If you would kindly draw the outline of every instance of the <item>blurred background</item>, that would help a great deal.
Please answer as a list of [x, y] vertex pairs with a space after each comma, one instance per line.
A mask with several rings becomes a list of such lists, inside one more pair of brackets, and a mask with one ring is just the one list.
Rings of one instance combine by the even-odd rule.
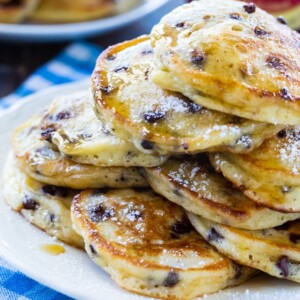
[[[186, 0], [118, 0], [128, 4], [131, 1], [135, 1], [136, 5], [132, 7], [125, 12], [112, 17], [104, 17], [104, 19], [94, 20], [74, 23], [60, 24], [51, 21], [52, 24], [44, 24], [48, 22], [38, 22], [41, 15], [45, 18], [50, 17], [50, 12], [47, 16], [47, 8], [31, 20], [19, 20], [10, 23], [18, 23], [16, 24], [8, 24], [6, 19], [11, 16], [5, 11], [14, 12], [14, 5], [19, 5], [23, 0], [0, 0], [0, 98], [12, 93], [27, 77], [39, 67], [54, 57], [68, 45], [73, 42], [84, 40], [97, 45], [103, 49], [110, 45], [150, 32], [153, 25], [157, 23], [161, 17], [176, 7], [190, 1]], [[294, 29], [300, 29], [300, 0], [254, 0], [249, 2], [253, 2], [277, 16], [282, 15]], [[75, 1], [65, 0], [53, 1], [55, 0], [31, 0], [41, 3], [52, 2], [59, 7], [59, 3], [65, 2], [72, 3], [85, 3], [97, 0], [79, 0]], [[56, 15], [61, 18], [65, 13], [58, 10], [52, 14], [52, 17]]]
[[[88, 37], [84, 39], [84, 34], [79, 34], [79, 38], [74, 37], [72, 40], [64, 40], [59, 31], [65, 28], [57, 28], [57, 34], [59, 41], [55, 41], [55, 37], [53, 33], [47, 42], [47, 36], [43, 35], [43, 31], [47, 31], [46, 27], [37, 24], [31, 26], [38, 26], [41, 28], [40, 39], [36, 37], [36, 30], [35, 32], [25, 24], [22, 30], [22, 24], [18, 25], [4, 24], [0, 24], [0, 98], [7, 95], [12, 92], [35, 70], [49, 60], [54, 57], [69, 44], [77, 40], [81, 41], [85, 40], [105, 48], [110, 45], [129, 39], [133, 38], [139, 35], [149, 33], [154, 24], [158, 22], [163, 15], [185, 2], [184, 0], [173, 0], [169, 1], [161, 0], [161, 6], [158, 4], [156, 10], [149, 13], [141, 18], [138, 14], [130, 19], [139, 18], [128, 25], [122, 26], [106, 33], [102, 33], [100, 27], [100, 34], [94, 33], [97, 26], [93, 24], [91, 31], [94, 37]], [[77, 26], [73, 26], [74, 31], [82, 32], [82, 28], [78, 28], [78, 22]], [[63, 27], [67, 28], [71, 24], [67, 24]], [[119, 22], [119, 19], [111, 21], [113, 22]], [[11, 34], [7, 33], [12, 27]], [[28, 35], [24, 34], [27, 29]], [[103, 24], [108, 27], [110, 24]], [[53, 28], [54, 25], [47, 25]], [[148, 12], [152, 9], [148, 7]], [[104, 25], [99, 23], [99, 27]], [[1, 0], [0, 1], [0, 11], [1, 9]], [[66, 33], [66, 39], [69, 39]], [[85, 21], [82, 26], [86, 23]]]

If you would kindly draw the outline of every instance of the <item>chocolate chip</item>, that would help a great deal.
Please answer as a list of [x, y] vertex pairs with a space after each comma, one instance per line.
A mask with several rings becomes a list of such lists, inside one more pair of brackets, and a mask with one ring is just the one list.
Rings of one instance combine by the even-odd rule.
[[142, 213], [140, 211], [136, 210], [130, 210], [127, 215], [127, 218], [128, 216], [130, 220], [137, 220], [142, 217]]
[[141, 145], [144, 149], [148, 150], [152, 150], [154, 147], [154, 143], [147, 140], [143, 140], [141, 143]]
[[293, 101], [293, 99], [289, 92], [287, 88], [284, 88], [279, 91], [279, 96], [284, 99], [287, 100]]
[[285, 129], [283, 130], [281, 130], [281, 131], [277, 133], [277, 137], [280, 138], [285, 138], [287, 135], [287, 133]]
[[280, 24], [287, 25], [287, 23], [286, 19], [282, 16], [278, 16], [277, 19], [277, 20]]
[[237, 13], [232, 13], [229, 15], [231, 19], [240, 20], [241, 20], [241, 16]]
[[185, 234], [190, 233], [193, 229], [192, 225], [187, 221], [179, 221], [173, 225], [172, 230], [174, 233], [179, 234]]
[[49, 194], [53, 196], [66, 197], [68, 194], [68, 189], [64, 187], [60, 187], [52, 185], [46, 185], [42, 187], [42, 191], [47, 194]]
[[252, 140], [250, 135], [242, 135], [236, 142], [237, 145], [241, 145], [245, 148], [243, 149], [250, 149], [252, 146]]
[[95, 250], [94, 246], [90, 244], [89, 246], [90, 248], [91, 253], [95, 255], [97, 255], [97, 251]]
[[55, 120], [62, 120], [69, 119], [71, 117], [71, 113], [67, 111], [63, 111], [63, 112], [58, 113], [55, 118], [57, 119]]
[[131, 158], [133, 155], [134, 154], [130, 151], [129, 151], [126, 153], [126, 157]]
[[268, 56], [266, 60], [267, 66], [272, 67], [270, 68], [275, 68], [277, 70], [284, 71], [286, 70], [286, 66], [283, 63], [280, 58], [279, 58], [275, 56], [271, 55], [269, 56]]
[[175, 23], [175, 27], [179, 28], [183, 28], [185, 26], [185, 22], [181, 22], [176, 24]]
[[152, 111], [145, 113], [144, 116], [145, 121], [147, 121], [149, 123], [154, 123], [165, 117], [165, 112], [159, 111]]
[[288, 134], [292, 135], [293, 139], [297, 140], [295, 141], [300, 141], [300, 131], [296, 130], [293, 131]]
[[36, 200], [33, 199], [28, 196], [25, 196], [25, 197], [22, 202], [23, 206], [24, 209], [29, 210], [34, 210], [38, 209], [40, 205], [39, 204]]
[[114, 72], [119, 73], [117, 72], [126, 71], [128, 70], [128, 67], [124, 66], [114, 69]]
[[194, 102], [190, 101], [186, 103], [188, 103], [188, 111], [193, 114], [197, 113], [198, 111], [202, 110], [203, 107], [200, 105]]
[[110, 86], [105, 86], [100, 88], [101, 92], [106, 93], [104, 94], [108, 94], [112, 92], [112, 87]]
[[148, 68], [147, 68], [144, 73], [145, 80], [148, 80], [149, 78], [149, 72], [150, 72]]
[[51, 135], [54, 131], [55, 133], [55, 128], [51, 127], [50, 127], [46, 128], [47, 129], [41, 131], [41, 137], [45, 140], [51, 141]]
[[51, 213], [49, 216], [51, 222], [54, 223], [55, 223], [57, 219], [55, 214]]
[[246, 12], [250, 14], [255, 12], [256, 10], [256, 5], [253, 3], [247, 3], [249, 4], [245, 4], [243, 7]]
[[105, 213], [105, 211], [101, 205], [99, 204], [93, 207], [89, 208], [89, 214], [92, 221], [96, 223], [100, 221], [103, 217]]
[[266, 31], [258, 26], [256, 26], [254, 30], [255, 34], [259, 36], [270, 34], [270, 33]]
[[207, 237], [208, 241], [217, 241], [225, 238], [218, 232], [217, 231], [215, 228], [211, 228], [211, 229], [208, 233]]
[[[100, 129], [99, 127], [100, 131], [100, 133], [102, 133], [106, 135], [112, 135], [109, 129], [105, 127], [107, 126], [103, 125]], [[93, 135], [91, 134], [90, 134], [91, 136]], [[88, 134], [87, 132], [86, 134]]]
[[197, 52], [195, 49], [192, 54], [191, 61], [193, 64], [198, 65], [202, 65], [205, 60], [206, 59], [205, 54], [204, 52]]
[[153, 50], [151, 49], [145, 49], [147, 50], [143, 50], [141, 54], [144, 55], [146, 55], [153, 54]]
[[294, 233], [290, 233], [289, 236], [290, 241], [294, 243], [298, 243], [300, 240], [300, 234]]
[[279, 258], [276, 264], [276, 266], [283, 272], [279, 275], [283, 275], [281, 276], [286, 277], [289, 275], [288, 263], [288, 259], [287, 256], [283, 256]]
[[93, 207], [89, 207], [88, 212], [89, 210], [89, 215], [92, 221], [96, 223], [100, 222], [101, 221], [105, 221], [114, 215], [114, 213], [113, 209], [104, 209], [101, 204], [99, 204]]
[[163, 286], [168, 287], [174, 287], [180, 280], [179, 281], [179, 276], [176, 272], [172, 271], [170, 271], [165, 279], [163, 283]]
[[184, 151], [188, 150], [189, 146], [188, 148], [188, 143], [183, 143], [182, 146], [183, 150], [186, 150]]

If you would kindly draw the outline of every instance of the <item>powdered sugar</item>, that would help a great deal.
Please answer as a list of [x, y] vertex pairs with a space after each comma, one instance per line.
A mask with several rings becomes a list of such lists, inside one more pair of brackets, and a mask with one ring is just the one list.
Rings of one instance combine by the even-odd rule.
[[184, 163], [184, 162], [179, 165], [177, 169], [168, 173], [168, 177], [169, 176], [174, 180], [184, 187], [189, 189], [190, 190], [198, 193], [202, 196], [207, 198], [211, 198], [212, 196], [208, 188], [209, 184], [209, 182], [207, 179], [206, 172], [203, 171], [197, 162], [192, 163], [194, 164]]
[[204, 141], [209, 139], [211, 134], [216, 134], [214, 133], [219, 132], [221, 138], [224, 138], [229, 135], [238, 135], [241, 133], [241, 129], [239, 127], [235, 126], [229, 127], [231, 126], [223, 125], [215, 125], [211, 128], [207, 129], [203, 136]]
[[299, 175], [300, 169], [300, 126], [298, 126], [293, 129], [287, 130], [287, 134], [283, 143], [279, 145], [277, 149], [279, 152], [279, 157], [281, 161], [283, 164], [288, 166], [291, 170], [294, 175]]

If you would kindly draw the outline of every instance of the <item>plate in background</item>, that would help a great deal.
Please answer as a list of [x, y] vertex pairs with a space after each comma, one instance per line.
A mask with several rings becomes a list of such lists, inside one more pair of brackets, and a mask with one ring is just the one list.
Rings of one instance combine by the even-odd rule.
[[[56, 243], [54, 239], [29, 223], [19, 214], [11, 210], [4, 202], [3, 198], [0, 193], [0, 256], [27, 275], [43, 284], [71, 297], [82, 300], [146, 300], [147, 298], [126, 292], [117, 286], [106, 273], [95, 265], [84, 252], [63, 244], [66, 252], [58, 256], [52, 256], [40, 250], [43, 244]], [[0, 169], [1, 175], [10, 148], [9, 139], [12, 130], [27, 119], [50, 103], [53, 97], [78, 91], [89, 88], [89, 79], [87, 81], [61, 85], [36, 93], [25, 98], [6, 112], [0, 115]], [[204, 298], [207, 300], [285, 300], [289, 299], [300, 300], [299, 284], [294, 283], [284, 280], [275, 279], [267, 276], [260, 276], [238, 287], [230, 288]]]
[[0, 40], [5, 40], [29, 42], [32, 41], [40, 42], [51, 41], [63, 41], [81, 38], [90, 36], [103, 34], [131, 23], [153, 12], [172, 0], [142, 0], [141, 3], [127, 12], [110, 17], [90, 21], [64, 24], [6, 24], [0, 23]]

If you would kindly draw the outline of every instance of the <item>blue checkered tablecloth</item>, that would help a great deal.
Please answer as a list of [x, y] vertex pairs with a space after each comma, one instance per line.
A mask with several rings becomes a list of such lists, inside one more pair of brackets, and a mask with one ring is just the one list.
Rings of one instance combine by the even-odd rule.
[[[56, 57], [48, 63], [37, 70], [12, 94], [0, 100], [0, 111], [3, 111], [18, 101], [22, 101], [23, 97], [45, 88], [55, 85], [85, 79], [90, 75], [94, 67], [96, 59], [101, 51], [100, 47], [84, 42], [78, 42], [70, 45]], [[21, 273], [7, 262], [0, 258], [0, 300], [50, 300], [66, 300], [70, 298], [44, 286], [33, 280]]]
[[91, 73], [95, 65], [95, 61], [100, 52], [100, 48], [92, 44], [85, 42], [78, 42], [70, 45], [56, 57], [46, 64], [38, 69], [12, 94], [0, 100], [0, 111], [3, 111], [18, 101], [22, 101], [22, 98], [39, 90], [55, 85], [86, 79]]

